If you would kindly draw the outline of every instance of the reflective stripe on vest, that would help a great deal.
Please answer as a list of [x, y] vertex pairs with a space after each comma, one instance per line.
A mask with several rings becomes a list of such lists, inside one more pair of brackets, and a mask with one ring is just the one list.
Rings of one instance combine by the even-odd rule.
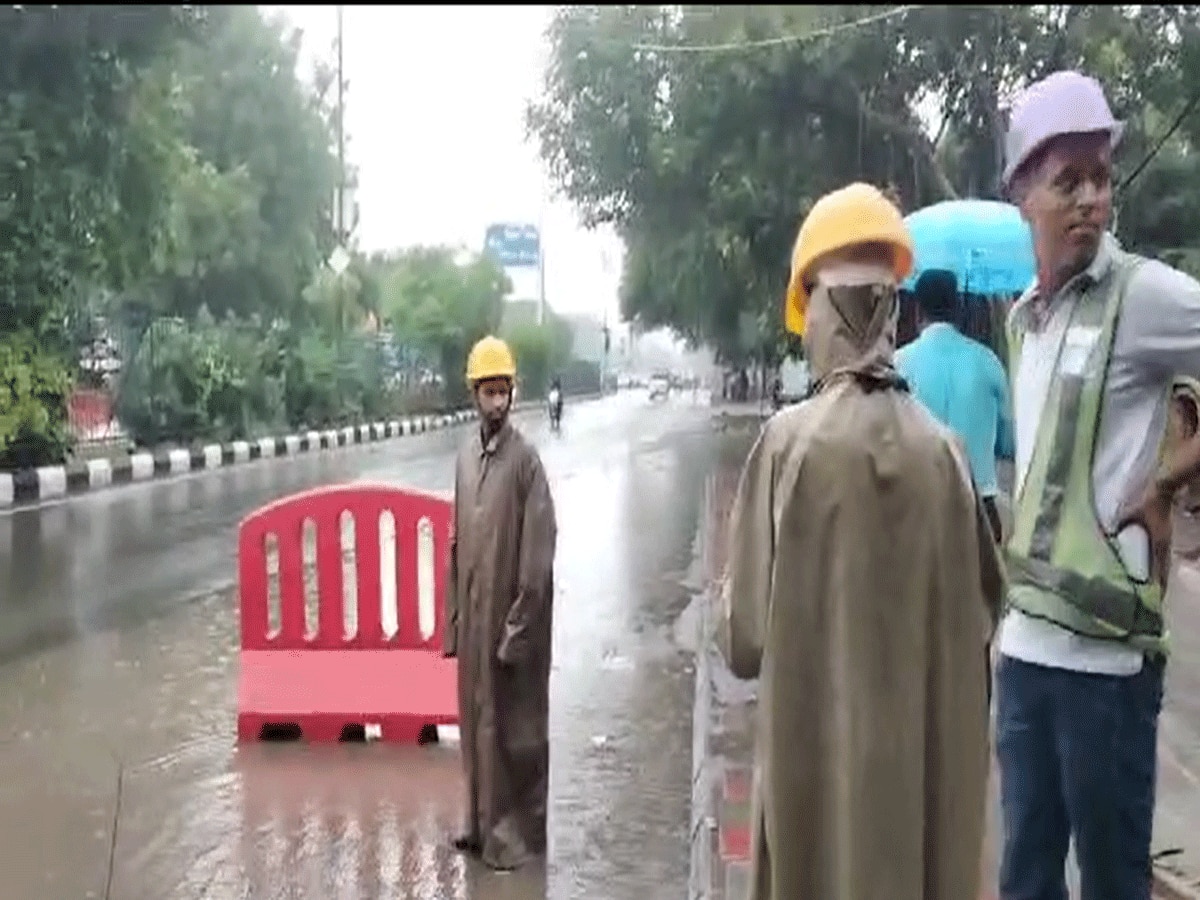
[[[1161, 590], [1155, 581], [1139, 581], [1129, 574], [1118, 552], [1115, 535], [1105, 534], [1095, 511], [1093, 463], [1106, 382], [1120, 310], [1130, 278], [1142, 260], [1116, 250], [1110, 271], [1099, 281], [1088, 285], [1076, 300], [1058, 352], [1029, 467], [1016, 501], [1014, 527], [1008, 546], [1010, 569], [1009, 604], [1030, 616], [1047, 620], [1078, 634], [1130, 644], [1153, 653], [1166, 653]], [[1014, 375], [1022, 344], [1019, 330], [1010, 335]]]

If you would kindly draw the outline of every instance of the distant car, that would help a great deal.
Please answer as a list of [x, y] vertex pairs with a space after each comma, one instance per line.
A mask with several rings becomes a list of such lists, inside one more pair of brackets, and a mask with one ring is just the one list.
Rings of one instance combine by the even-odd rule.
[[649, 379], [649, 391], [650, 399], [667, 398], [671, 387], [671, 382], [669, 376], [656, 374]]

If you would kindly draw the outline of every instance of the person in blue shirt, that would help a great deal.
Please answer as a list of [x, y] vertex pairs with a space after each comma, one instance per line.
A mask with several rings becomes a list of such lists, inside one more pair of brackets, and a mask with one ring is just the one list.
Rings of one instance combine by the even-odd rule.
[[1007, 376], [1001, 361], [991, 349], [961, 333], [956, 326], [959, 303], [957, 280], [953, 272], [929, 269], [918, 278], [914, 293], [918, 308], [919, 337], [896, 352], [895, 368], [908, 383], [913, 394], [933, 416], [957, 434], [965, 446], [975, 484], [992, 525], [997, 542], [1001, 539], [1001, 526], [996, 501], [997, 489], [996, 458], [1011, 459], [1014, 451], [1014, 433]]

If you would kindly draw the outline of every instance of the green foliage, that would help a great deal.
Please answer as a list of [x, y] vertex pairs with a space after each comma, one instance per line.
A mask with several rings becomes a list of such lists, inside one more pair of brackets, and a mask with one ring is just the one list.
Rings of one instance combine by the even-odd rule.
[[302, 315], [301, 294], [335, 245], [330, 213], [339, 170], [333, 148], [333, 122], [326, 95], [329, 77], [320, 78], [317, 93], [310, 92], [295, 77], [300, 35], [277, 21], [265, 21], [255, 7], [215, 7], [207, 41], [182, 43], [177, 53], [160, 61], [177, 96], [179, 139], [190, 155], [182, 161], [173, 209], [174, 262], [158, 287], [165, 312], [191, 317], [203, 305], [219, 316], [229, 311], [243, 317], [256, 313], [268, 317]]
[[448, 404], [461, 405], [469, 399], [464, 377], [466, 358], [472, 345], [485, 335], [496, 332], [500, 323], [504, 296], [511, 290], [511, 284], [503, 271], [485, 256], [474, 256], [460, 266], [454, 250], [444, 247], [418, 247], [395, 254], [378, 257], [370, 263], [377, 286], [379, 310], [392, 328], [397, 342], [419, 348], [433, 361], [441, 376]]
[[181, 319], [156, 319], [140, 337], [118, 394], [117, 415], [137, 444], [150, 445], [167, 442], [188, 446], [203, 440], [226, 441], [278, 434], [284, 429], [321, 428], [377, 420], [398, 411], [397, 397], [386, 388], [381, 347], [370, 335], [336, 336], [318, 331], [277, 326], [265, 327], [259, 322], [227, 318], [219, 323], [204, 308], [192, 323]]
[[165, 171], [135, 135], [142, 112], [139, 102], [140, 80], [164, 46], [200, 33], [203, 18], [192, 7], [46, 6], [0, 7], [0, 182], [5, 185], [0, 218], [0, 332], [27, 328], [38, 341], [66, 350], [64, 326], [71, 296], [82, 283], [128, 284], [147, 271], [162, 232], [166, 211]]
[[282, 379], [272, 373], [270, 345], [257, 352], [256, 335], [232, 321], [218, 323], [204, 309], [193, 324], [177, 319], [158, 319], [149, 326], [123, 376], [117, 407], [118, 418], [139, 444], [150, 445], [166, 442], [187, 445], [201, 437], [225, 441], [253, 437], [261, 425], [277, 423], [283, 419], [284, 400]]
[[366, 311], [363, 305], [364, 291], [364, 281], [350, 268], [339, 275], [328, 268], [322, 268], [315, 273], [313, 280], [301, 294], [308, 307], [307, 317], [327, 333], [340, 337], [362, 323]]
[[548, 328], [535, 325], [523, 324], [511, 330], [505, 337], [511, 348], [517, 364], [519, 387], [520, 392], [524, 397], [532, 399], [544, 396], [550, 382], [553, 350], [552, 339]]
[[67, 449], [66, 408], [71, 382], [69, 370], [57, 355], [41, 347], [31, 333], [23, 331], [0, 336], [0, 468], [39, 466], [60, 462]]
[[[323, 426], [381, 417], [414, 402], [441, 402], [427, 394], [402, 396], [382, 343], [374, 335], [383, 299], [375, 268], [358, 254], [340, 277], [324, 265], [334, 246], [331, 206], [341, 174], [334, 150], [334, 73], [320, 65], [312, 88], [296, 78], [300, 34], [248, 7], [58, 7], [0, 7], [0, 178], [7, 187], [0, 199], [0, 340], [11, 397], [4, 397], [1, 465], [12, 465], [17, 440], [22, 459], [62, 459], [67, 406], [55, 378], [70, 378], [83, 348], [113, 340], [124, 366], [117, 384], [117, 416], [137, 441], [146, 444], [246, 437], [284, 427]], [[501, 272], [473, 262], [439, 284], [440, 311], [425, 301], [402, 317], [408, 332], [445, 365], [461, 367], [459, 346], [494, 326], [506, 284]], [[95, 372], [80, 371], [92, 386], [100, 386]]]
[[382, 418], [396, 410], [395, 397], [386, 389], [382, 353], [378, 342], [365, 336], [337, 340], [317, 332], [300, 333], [298, 341], [289, 354], [286, 386], [287, 418], [291, 427], [325, 427]]
[[544, 396], [553, 377], [561, 372], [571, 359], [572, 332], [569, 323], [547, 308], [545, 323], [539, 326], [534, 322], [520, 321], [510, 324], [506, 323], [501, 330], [501, 335], [509, 344], [516, 358], [521, 394], [527, 398], [539, 398]]
[[0, 343], [5, 383], [0, 441], [0, 467], [61, 462], [67, 447], [67, 394], [74, 367], [64, 363], [75, 350], [75, 338], [84, 331], [81, 302], [100, 284], [120, 289], [141, 280], [161, 256], [169, 211], [170, 173], [153, 127], [155, 111], [146, 78], [164, 48], [202, 36], [206, 26], [205, 12], [194, 7], [148, 6], [10, 6], [0, 7], [0, 205]]
[[[763, 323], [753, 355], [777, 356], [783, 346], [781, 306], [792, 242], [801, 219], [817, 196], [858, 179], [894, 188], [908, 211], [952, 196], [996, 196], [1007, 104], [1020, 86], [1057, 68], [1079, 67], [1102, 78], [1118, 116], [1128, 119], [1125, 160], [1139, 160], [1183, 105], [1200, 91], [1199, 6], [920, 7], [833, 30], [884, 7], [682, 6], [560, 6], [550, 29], [552, 52], [543, 97], [528, 110], [528, 126], [555, 181], [588, 223], [614, 224], [628, 245], [621, 296], [623, 314], [645, 327], [669, 326], [694, 343], [707, 342], [726, 360], [740, 363], [750, 351], [739, 338], [743, 313]], [[1192, 260], [1191, 248], [1200, 248], [1192, 197], [1200, 182], [1191, 148], [1200, 136], [1200, 116], [1192, 115], [1173, 143], [1122, 196], [1121, 238], [1141, 250]], [[725, 50], [669, 52], [676, 45], [727, 45]], [[825, 36], [741, 46], [785, 35], [804, 36], [824, 29]], [[934, 134], [925, 127], [917, 109], [935, 112]]]

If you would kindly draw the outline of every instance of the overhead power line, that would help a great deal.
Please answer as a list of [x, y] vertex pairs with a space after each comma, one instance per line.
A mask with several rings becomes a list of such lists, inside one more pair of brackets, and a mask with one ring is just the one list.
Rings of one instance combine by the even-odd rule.
[[1165, 144], [1176, 132], [1187, 118], [1200, 102], [1200, 91], [1194, 94], [1182, 108], [1170, 126], [1157, 140], [1149, 151], [1118, 187], [1118, 191], [1124, 191], [1142, 172], [1146, 167], [1157, 155]]
[[857, 19], [796, 34], [791, 34], [756, 40], [708, 44], [663, 44], [635, 43], [631, 45], [634, 50], [668, 53], [705, 53], [732, 52], [798, 43], [829, 36], [886, 20], [909, 12], [927, 8], [929, 5], [903, 5]]

